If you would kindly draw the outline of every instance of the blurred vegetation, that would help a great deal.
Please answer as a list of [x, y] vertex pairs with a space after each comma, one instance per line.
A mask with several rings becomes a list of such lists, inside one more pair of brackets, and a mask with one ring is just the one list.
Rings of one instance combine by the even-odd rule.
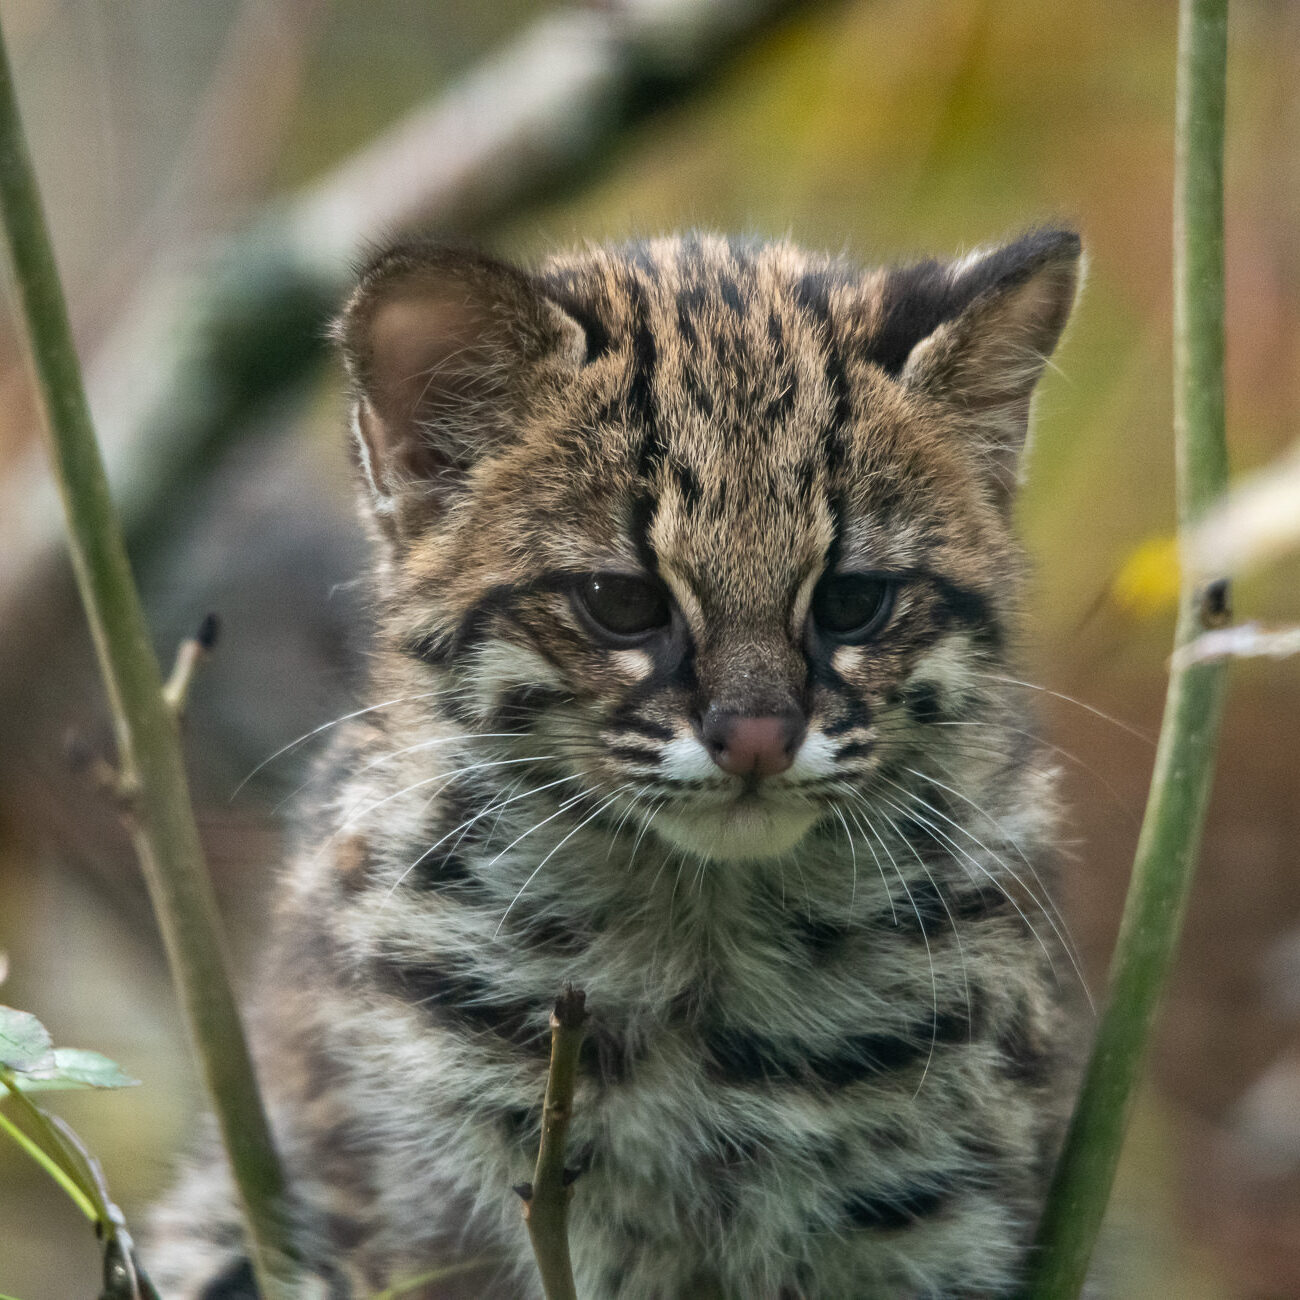
[[[533, 256], [554, 245], [694, 225], [788, 235], [863, 258], [965, 248], [1046, 217], [1079, 222], [1092, 264], [1082, 308], [1046, 382], [1020, 516], [1037, 568], [1026, 677], [1155, 734], [1173, 610], [1116, 580], [1142, 546], [1158, 549], [1172, 528], [1170, 277], [1174, 7], [1106, 0], [1047, 6], [1026, 0], [853, 0], [784, 26], [708, 92], [656, 115], [625, 140], [598, 179], [477, 234], [502, 252]], [[126, 288], [185, 237], [222, 232], [331, 165], [548, 6], [522, 1], [369, 4], [348, 0], [170, 5], [160, 0], [3, 0], [25, 109], [84, 348], [92, 354]], [[1295, 972], [1266, 958], [1300, 923], [1300, 808], [1294, 762], [1300, 679], [1294, 659], [1235, 666], [1233, 700], [1186, 946], [1108, 1229], [1117, 1296], [1216, 1300], [1300, 1297], [1300, 1176], [1293, 1164], [1257, 1160], [1236, 1140], [1237, 1099], [1274, 1064], [1296, 1056]], [[335, 395], [324, 388], [306, 403], [267, 414], [173, 506], [155, 552], [139, 557], [160, 645], [172, 644], [211, 605], [227, 616], [228, 640], [195, 692], [190, 742], [206, 835], [240, 953], [254, 950], [263, 887], [281, 853], [274, 806], [302, 780], [302, 750], [272, 764], [231, 804], [232, 786], [275, 749], [348, 707], [348, 668], [359, 644], [357, 604], [343, 583], [359, 562]], [[122, 848], [58, 759], [59, 732], [70, 721], [93, 730], [102, 715], [78, 625], [56, 621], [20, 629], [44, 647], [0, 679], [12, 745], [0, 746], [0, 944], [13, 958], [7, 1000], [36, 1012], [61, 1041], [94, 1042], [146, 1085], [125, 1094], [62, 1097], [56, 1105], [100, 1156], [129, 1218], [156, 1195], [193, 1121], [196, 1094], [155, 938], [126, 869], [99, 869]], [[1300, 6], [1293, 0], [1236, 0], [1230, 50], [1228, 177], [1228, 422], [1235, 470], [1270, 461], [1295, 439], [1300, 413]], [[1095, 985], [1113, 937], [1153, 752], [1148, 744], [1070, 702], [1043, 697], [1074, 812], [1067, 905]], [[0, 1151], [0, 1286], [26, 1300], [67, 1300], [95, 1276], [95, 1251], [75, 1213], [8, 1152]], [[269, 68], [227, 119], [210, 107], [234, 27], [256, 11], [286, 25], [257, 44]], [[1251, 575], [1235, 597], [1239, 616], [1294, 621], [1300, 567], [1293, 558]], [[29, 435], [28, 400], [11, 341], [0, 341], [0, 474]]]

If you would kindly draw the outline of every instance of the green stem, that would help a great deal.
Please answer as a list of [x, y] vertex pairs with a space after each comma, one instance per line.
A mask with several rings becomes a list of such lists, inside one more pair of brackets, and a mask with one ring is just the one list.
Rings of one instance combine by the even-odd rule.
[[290, 1241], [284, 1209], [285, 1183], [256, 1083], [228, 974], [229, 969], [190, 802], [177, 726], [163, 699], [161, 677], [136, 592], [89, 413], [63, 295], [21, 121], [8, 57], [0, 34], [0, 207], [41, 407], [43, 429], [66, 516], [72, 561], [115, 722], [124, 788], [129, 791], [132, 832], [211, 1103], [217, 1115], [243, 1205], [254, 1265], [264, 1300], [285, 1300], [293, 1294]]
[[7, 1133], [62, 1189], [92, 1224], [99, 1222], [100, 1217], [95, 1207], [77, 1184], [52, 1157], [0, 1111], [0, 1129]]
[[[1080, 1293], [1106, 1207], [1154, 1017], [1172, 965], [1194, 871], [1212, 777], [1224, 686], [1224, 664], [1197, 664], [1172, 670], [1149, 797], [1110, 977], [1109, 998], [1042, 1221], [1026, 1295], [1034, 1300], [1071, 1300]], [[1227, 0], [1181, 0], [1177, 92], [1175, 230], [1175, 443], [1179, 528], [1183, 537], [1227, 485], [1227, 461], [1224, 426], [1223, 156], [1226, 71]], [[1175, 643], [1177, 648], [1227, 616], [1224, 591], [1197, 589], [1191, 564], [1184, 564]]]

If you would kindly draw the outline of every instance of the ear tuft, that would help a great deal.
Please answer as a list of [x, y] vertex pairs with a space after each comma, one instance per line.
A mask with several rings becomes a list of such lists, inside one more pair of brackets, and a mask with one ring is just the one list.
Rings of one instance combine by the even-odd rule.
[[354, 389], [353, 425], [357, 455], [376, 518], [389, 534], [405, 536], [435, 517], [478, 459], [502, 447], [515, 429], [541, 365], [579, 363], [586, 343], [581, 329], [524, 271], [480, 254], [430, 245], [405, 245], [381, 253], [362, 272], [335, 330]]
[[[923, 270], [931, 290], [918, 314], [927, 328], [909, 340], [898, 374], [903, 384], [961, 413], [986, 456], [995, 493], [1005, 501], [1014, 490], [1020, 454], [1027, 439], [1033, 392], [1070, 316], [1080, 279], [1081, 241], [1073, 230], [1041, 230], [998, 248], [978, 251], [943, 268], [934, 263], [896, 273], [905, 277]], [[901, 355], [901, 335], [894, 339], [895, 351]]]

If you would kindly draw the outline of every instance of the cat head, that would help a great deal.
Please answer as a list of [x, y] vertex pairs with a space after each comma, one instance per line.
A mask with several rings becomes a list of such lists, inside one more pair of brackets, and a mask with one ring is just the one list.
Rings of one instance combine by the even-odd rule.
[[780, 853], [903, 761], [934, 724], [976, 711], [1013, 635], [1022, 568], [1009, 517], [1035, 386], [1067, 320], [1077, 287], [1081, 243], [1073, 232], [1048, 230], [955, 260], [865, 271], [779, 243], [744, 243], [697, 235], [557, 257], [534, 274], [475, 254], [409, 245], [380, 255], [364, 272], [337, 329], [354, 391], [353, 433], [369, 513], [383, 542], [383, 615], [391, 643], [465, 727], [547, 746], [596, 794], [642, 810], [657, 835], [706, 858], [751, 858]]

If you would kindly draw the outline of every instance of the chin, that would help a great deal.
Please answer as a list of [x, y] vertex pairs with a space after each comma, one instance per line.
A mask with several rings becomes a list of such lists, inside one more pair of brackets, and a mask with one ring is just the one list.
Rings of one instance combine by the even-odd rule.
[[818, 818], [818, 810], [812, 807], [779, 807], [751, 801], [738, 801], [734, 803], [694, 808], [664, 809], [655, 816], [651, 827], [668, 843], [704, 859], [720, 861], [757, 860], [779, 856], [791, 850], [801, 841]]

